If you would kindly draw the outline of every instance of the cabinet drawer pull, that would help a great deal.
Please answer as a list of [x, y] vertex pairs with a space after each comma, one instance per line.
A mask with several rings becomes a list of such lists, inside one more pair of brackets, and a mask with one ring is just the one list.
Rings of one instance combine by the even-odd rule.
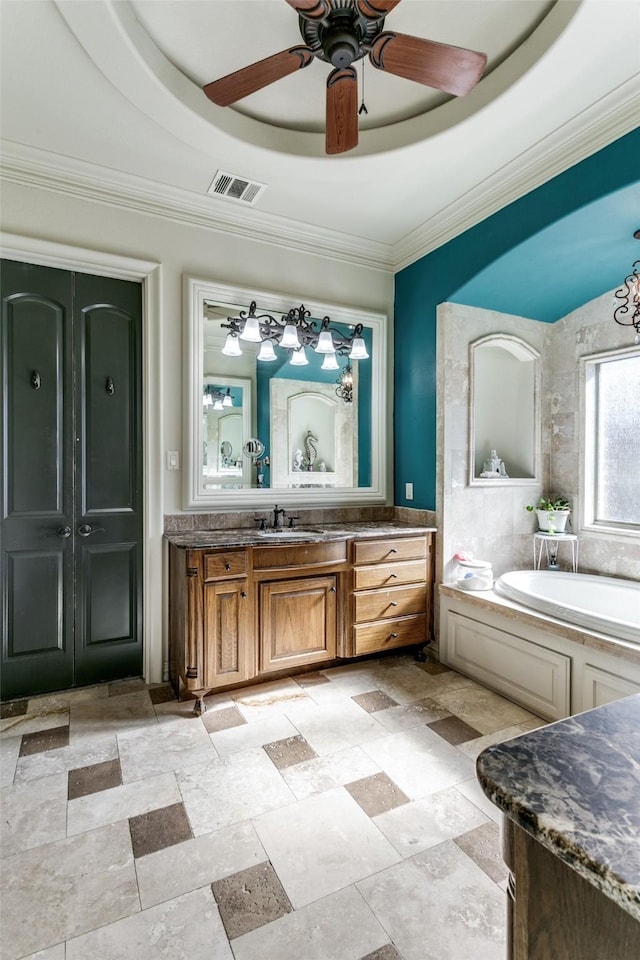
[[230, 571], [231, 569], [231, 565], [229, 562], [225, 562], [225, 569], [226, 571]]
[[393, 579], [397, 578], [398, 575], [395, 573], [391, 573], [388, 577], [387, 579]]
[[397, 606], [397, 602], [395, 601], [390, 601], [388, 605], [388, 606], [395, 607]]
[[246, 599], [247, 595], [248, 594], [244, 591], [241, 591], [241, 597], [242, 599]]
[[398, 634], [394, 632], [389, 635], [388, 639], [393, 639], [397, 638]]
[[391, 548], [388, 552], [392, 554], [393, 554], [397, 553], [397, 549], [395, 548]]
[[336, 588], [337, 587], [333, 586], [329, 588], [329, 592], [337, 593], [336, 592]]

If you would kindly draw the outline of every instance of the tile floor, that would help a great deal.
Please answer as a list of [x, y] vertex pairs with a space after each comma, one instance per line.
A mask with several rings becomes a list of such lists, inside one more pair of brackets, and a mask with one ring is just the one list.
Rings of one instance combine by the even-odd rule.
[[417, 664], [407, 654], [356, 663], [209, 697], [203, 717], [194, 716], [191, 703], [178, 703], [167, 685], [146, 686], [139, 679], [3, 704], [1, 725], [2, 817], [0, 843], [2, 874], [0, 957], [4, 960], [183, 960], [504, 960], [506, 870], [499, 856], [498, 812], [483, 796], [474, 778], [474, 759], [485, 746], [541, 725], [542, 720], [440, 664]]

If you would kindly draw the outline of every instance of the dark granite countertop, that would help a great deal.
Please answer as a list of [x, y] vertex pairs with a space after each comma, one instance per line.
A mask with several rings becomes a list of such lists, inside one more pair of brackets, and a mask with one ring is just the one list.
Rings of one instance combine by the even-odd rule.
[[640, 920], [640, 693], [524, 734], [508, 742], [486, 748], [477, 759], [477, 777], [486, 796], [518, 825], [636, 919]]
[[426, 532], [435, 532], [435, 528], [402, 523], [395, 521], [372, 521], [338, 524], [301, 524], [298, 530], [285, 527], [279, 535], [268, 529], [263, 534], [257, 530], [241, 528], [235, 529], [198, 530], [165, 534], [166, 539], [172, 544], [180, 548], [191, 549], [216, 547], [266, 546], [280, 543], [313, 542], [325, 542], [350, 538], [374, 538], [398, 535], [422, 534]]

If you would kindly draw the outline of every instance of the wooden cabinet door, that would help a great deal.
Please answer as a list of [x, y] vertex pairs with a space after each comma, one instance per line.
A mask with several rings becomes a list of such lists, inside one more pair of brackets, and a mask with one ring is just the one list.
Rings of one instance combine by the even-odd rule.
[[336, 594], [336, 575], [331, 575], [262, 583], [260, 587], [260, 625], [261, 671], [265, 672], [333, 658], [336, 654], [337, 611]]
[[249, 627], [250, 621], [246, 579], [208, 583], [204, 585], [204, 680], [201, 686], [211, 688], [245, 680], [253, 675], [252, 639]]

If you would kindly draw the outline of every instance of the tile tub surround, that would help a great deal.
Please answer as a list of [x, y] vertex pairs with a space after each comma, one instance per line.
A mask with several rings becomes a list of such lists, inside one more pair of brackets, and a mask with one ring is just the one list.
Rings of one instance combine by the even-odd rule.
[[[477, 684], [445, 668], [418, 663], [405, 654], [372, 659], [270, 683], [207, 698], [208, 710], [200, 718], [169, 699], [169, 689], [126, 683], [70, 704], [70, 743], [20, 755], [22, 732], [5, 731], [2, 748], [3, 929], [0, 954], [3, 960], [42, 956], [48, 960], [186, 956], [214, 960], [469, 960], [503, 960], [505, 897], [492, 807], [474, 782], [473, 757], [487, 741], [482, 732], [492, 725]], [[511, 717], [509, 702], [501, 700], [508, 738], [541, 722], [532, 715]], [[451, 713], [465, 690], [476, 711], [471, 721]], [[49, 728], [45, 708], [36, 714], [45, 731]], [[59, 696], [49, 706], [59, 711]]]
[[513, 741], [489, 747], [477, 758], [477, 775], [485, 794], [517, 825], [635, 919], [640, 920], [640, 693], [528, 733]]

